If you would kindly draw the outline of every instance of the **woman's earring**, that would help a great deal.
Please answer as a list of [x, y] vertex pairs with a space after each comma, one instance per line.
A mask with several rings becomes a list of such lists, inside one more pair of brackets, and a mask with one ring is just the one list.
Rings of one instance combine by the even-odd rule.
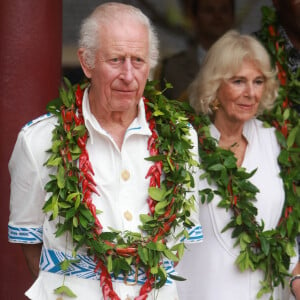
[[213, 112], [217, 111], [219, 109], [220, 105], [220, 103], [218, 99], [215, 99], [215, 100], [211, 102], [210, 106]]

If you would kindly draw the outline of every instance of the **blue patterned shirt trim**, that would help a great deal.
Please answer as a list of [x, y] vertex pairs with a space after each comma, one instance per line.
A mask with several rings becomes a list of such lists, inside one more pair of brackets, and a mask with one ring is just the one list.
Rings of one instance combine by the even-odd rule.
[[202, 226], [198, 225], [197, 226], [193, 226], [193, 227], [188, 229], [188, 231], [189, 237], [187, 238], [183, 237], [181, 240], [181, 242], [188, 242], [192, 243], [195, 242], [199, 242], [203, 240], [203, 237]]
[[[100, 280], [100, 271], [95, 272], [96, 264], [92, 258], [86, 255], [76, 255], [75, 258], [70, 255], [64, 253], [60, 251], [49, 249], [43, 247], [40, 261], [40, 268], [41, 270], [62, 275], [70, 276], [74, 276], [85, 279]], [[116, 278], [112, 273], [111, 276], [113, 281], [124, 282], [125, 279], [129, 283], [135, 283], [135, 271], [132, 271], [126, 278], [121, 273]], [[172, 262], [165, 259], [163, 263], [166, 270], [167, 274], [171, 274], [175, 275], [175, 271]], [[139, 269], [137, 283], [143, 285], [147, 279], [146, 275], [144, 271]], [[68, 260], [73, 261], [70, 265], [67, 270], [61, 270], [60, 265], [64, 260]], [[169, 285], [173, 283], [173, 280], [168, 276], [166, 284]]]
[[43, 242], [43, 227], [35, 228], [28, 228], [16, 227], [9, 225], [8, 226], [8, 239], [10, 242], [17, 243], [30, 244], [34, 244]]

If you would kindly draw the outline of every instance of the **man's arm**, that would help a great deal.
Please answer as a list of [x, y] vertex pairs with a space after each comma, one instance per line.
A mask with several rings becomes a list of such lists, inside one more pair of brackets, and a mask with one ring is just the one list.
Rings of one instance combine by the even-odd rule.
[[41, 254], [42, 244], [43, 243], [38, 243], [40, 244], [23, 244], [21, 245], [23, 253], [25, 257], [27, 264], [28, 267], [34, 279], [36, 279], [38, 275], [39, 271], [39, 263]]

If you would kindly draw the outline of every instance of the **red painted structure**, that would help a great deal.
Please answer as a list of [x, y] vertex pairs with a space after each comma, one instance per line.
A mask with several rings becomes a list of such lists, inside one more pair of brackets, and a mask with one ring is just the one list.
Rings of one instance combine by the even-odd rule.
[[1, 39], [0, 54], [0, 85], [1, 89], [0, 96], [0, 130], [1, 134], [0, 149], [0, 190], [1, 194], [0, 209], [0, 245], [1, 249], [0, 258], [1, 277], [0, 286], [0, 299], [15, 300], [25, 299], [24, 292], [32, 283], [32, 279], [27, 267], [19, 245], [15, 244], [9, 244], [7, 240], [7, 227], [9, 212], [9, 190], [10, 180], [7, 167], [9, 158], [16, 140], [17, 134], [24, 124], [40, 115], [45, 113], [46, 103], [57, 96], [60, 83], [61, 71], [62, 25], [62, 1], [44, 0], [33, 1], [15, 0], [0, 1], [0, 35]]

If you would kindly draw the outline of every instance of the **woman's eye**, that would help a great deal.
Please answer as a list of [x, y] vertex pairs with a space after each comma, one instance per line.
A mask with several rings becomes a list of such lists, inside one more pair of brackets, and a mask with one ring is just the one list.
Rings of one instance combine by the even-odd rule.
[[254, 82], [258, 85], [260, 85], [264, 84], [264, 80], [263, 79], [259, 79]]
[[243, 80], [239, 79], [235, 79], [234, 81], [233, 79], [233, 83], [239, 85], [243, 83]]

